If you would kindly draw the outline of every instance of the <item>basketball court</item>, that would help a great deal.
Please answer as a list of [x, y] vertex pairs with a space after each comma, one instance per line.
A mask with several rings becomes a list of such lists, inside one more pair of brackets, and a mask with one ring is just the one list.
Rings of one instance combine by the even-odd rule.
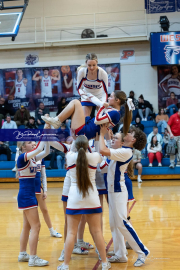
[[[133, 190], [136, 201], [131, 213], [131, 218], [133, 225], [141, 239], [151, 252], [146, 261], [143, 269], [152, 270], [150, 269], [159, 270], [179, 270], [179, 255], [178, 255], [180, 235], [180, 219], [179, 215], [180, 197], [180, 191], [179, 182], [174, 180], [164, 181], [144, 181], [140, 187], [134, 180], [133, 185]], [[18, 263], [19, 245], [19, 238], [22, 228], [22, 211], [17, 210], [17, 203], [16, 199], [18, 192], [18, 183], [0, 183], [0, 215], [1, 219], [0, 228], [0, 248], [1, 252], [0, 257], [0, 270], [7, 270], [13, 269], [18, 270], [24, 270], [29, 269], [28, 263]], [[58, 259], [63, 248], [63, 238], [59, 239], [50, 237], [48, 229], [43, 219], [41, 212], [39, 211], [41, 223], [41, 227], [38, 246], [38, 255], [43, 258], [48, 260], [50, 265], [45, 268], [55, 270], [59, 264]], [[63, 205], [61, 200], [62, 190], [62, 183], [48, 183], [48, 192], [47, 205], [54, 228], [63, 235], [64, 216], [63, 211]], [[83, 269], [90, 270], [101, 269], [95, 249], [92, 249], [87, 256], [73, 255], [70, 264], [70, 269], [83, 270]], [[105, 208], [103, 218], [104, 225], [103, 228], [104, 236], [108, 250], [113, 250], [109, 225], [108, 206], [104, 200]], [[133, 250], [128, 250], [128, 263], [118, 263], [112, 264], [112, 270], [129, 270], [134, 269], [133, 263], [136, 261], [137, 256]], [[87, 226], [86, 227], [84, 240], [94, 245]]]

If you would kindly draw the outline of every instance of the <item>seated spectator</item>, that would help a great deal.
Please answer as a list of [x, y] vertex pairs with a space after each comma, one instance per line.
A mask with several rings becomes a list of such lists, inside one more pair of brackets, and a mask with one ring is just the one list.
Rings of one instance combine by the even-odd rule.
[[162, 166], [161, 162], [162, 158], [162, 148], [161, 144], [158, 140], [156, 135], [153, 135], [151, 139], [151, 140], [150, 144], [149, 142], [147, 147], [149, 162], [149, 167], [152, 167], [153, 165], [153, 160], [156, 159], [158, 160], [158, 166]]
[[[176, 141], [177, 145], [177, 162], [176, 166], [179, 167], [180, 167], [180, 108], [179, 108], [177, 113], [173, 114], [170, 118], [168, 122], [167, 128], [169, 132], [170, 136], [170, 138], [172, 138]], [[170, 168], [174, 168], [175, 166], [175, 155], [170, 155]]]
[[178, 110], [178, 106], [177, 108], [178, 104], [178, 99], [175, 98], [175, 96], [174, 92], [171, 92], [170, 96], [171, 97], [167, 99], [166, 102], [166, 108], [167, 106], [166, 111], [167, 112], [169, 113], [169, 117], [170, 116], [177, 112]]
[[65, 97], [62, 97], [60, 101], [59, 100], [58, 104], [57, 108], [58, 106], [58, 111], [56, 115], [59, 115], [67, 105], [69, 103], [67, 102]]
[[65, 159], [65, 153], [60, 151], [56, 149], [53, 149], [51, 153], [50, 164], [47, 168], [47, 169], [51, 169], [49, 170], [56, 168], [54, 167], [54, 163], [55, 161], [57, 156], [57, 165], [58, 169], [64, 169]]
[[13, 121], [11, 120], [11, 116], [7, 114], [6, 116], [6, 120], [4, 123], [3, 122], [2, 129], [17, 129], [17, 125], [16, 125], [15, 121]]
[[166, 150], [168, 143], [170, 139], [170, 135], [166, 127], [165, 130], [163, 138], [164, 146], [165, 156], [163, 157], [167, 157]]
[[30, 113], [29, 113], [28, 109], [27, 109], [22, 105], [16, 112], [14, 118], [15, 121], [18, 127], [21, 125], [26, 125], [28, 122], [30, 117]]
[[134, 95], [134, 91], [131, 90], [129, 93], [129, 98], [131, 98], [135, 107], [135, 110], [133, 110], [133, 116], [132, 121], [135, 121], [136, 117], [138, 113], [138, 103], [137, 99], [134, 98], [135, 94]]
[[35, 110], [35, 120], [38, 126], [39, 125], [43, 125], [46, 123], [41, 119], [41, 115], [42, 116], [46, 114], [49, 114], [49, 108], [45, 107], [44, 103], [40, 103], [39, 106], [40, 107]]
[[137, 180], [140, 184], [142, 182], [141, 175], [142, 175], [142, 171], [141, 156], [141, 152], [139, 150], [135, 149], [133, 149], [133, 158], [134, 168], [138, 170], [138, 176]]
[[148, 101], [144, 100], [144, 98], [142, 94], [139, 96], [138, 111], [138, 112], [140, 116], [142, 121], [147, 121], [148, 116], [153, 113], [153, 108], [152, 106]]
[[5, 119], [5, 117], [8, 113], [10, 116], [10, 108], [8, 104], [6, 103], [4, 98], [0, 97], [0, 129], [2, 125], [2, 119]]
[[140, 130], [144, 131], [144, 126], [141, 122], [141, 121], [140, 117], [136, 117], [134, 126], [140, 129]]
[[155, 125], [153, 128], [153, 131], [148, 135], [147, 140], [147, 144], [149, 144], [150, 143], [153, 136], [156, 135], [157, 136], [157, 140], [161, 143], [161, 146], [163, 144], [163, 140], [161, 134], [158, 133], [158, 129]]
[[7, 155], [7, 160], [10, 161], [11, 159], [11, 151], [9, 147], [9, 142], [4, 142], [0, 141], [0, 155], [3, 154]]
[[65, 143], [67, 139], [70, 135], [70, 130], [65, 127], [67, 126], [63, 123], [62, 122], [60, 129], [58, 131], [59, 137], [58, 135], [59, 140], [63, 143]]
[[27, 129], [38, 129], [37, 125], [36, 127], [35, 118], [31, 116], [30, 116], [29, 120], [25, 127]]
[[169, 119], [168, 115], [166, 113], [165, 115], [165, 110], [162, 108], [160, 108], [159, 111], [158, 115], [157, 115], [155, 120], [157, 124], [157, 127], [161, 127], [161, 132], [163, 135], [166, 127], [167, 129], [167, 123]]

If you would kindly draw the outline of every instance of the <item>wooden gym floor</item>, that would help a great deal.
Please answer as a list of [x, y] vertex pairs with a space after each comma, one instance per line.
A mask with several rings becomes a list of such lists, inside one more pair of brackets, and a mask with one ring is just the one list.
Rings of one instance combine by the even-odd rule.
[[[143, 269], [150, 270], [180, 270], [180, 257], [179, 253], [180, 241], [180, 181], [174, 180], [168, 180], [164, 181], [146, 181], [140, 186], [134, 181], [133, 186], [134, 195], [137, 201], [131, 213], [131, 217], [134, 227], [143, 243], [147, 246], [151, 253], [147, 259]], [[19, 238], [22, 227], [22, 212], [17, 209], [17, 204], [16, 199], [18, 192], [18, 183], [6, 183], [6, 184], [0, 183], [0, 270], [22, 270], [29, 269], [28, 263], [18, 263], [17, 259], [19, 251]], [[45, 269], [55, 270], [59, 264], [58, 260], [63, 246], [63, 238], [59, 239], [50, 237], [48, 229], [40, 212], [41, 228], [38, 249], [38, 256], [51, 262]], [[62, 189], [62, 183], [48, 183], [48, 195], [47, 202], [50, 215], [54, 227], [59, 232], [63, 234], [64, 217], [61, 199]], [[102, 269], [97, 263], [98, 258], [93, 248], [87, 256], [72, 255], [72, 259], [70, 265], [70, 269], [74, 269], [81, 270], [85, 269], [89, 270]], [[112, 270], [129, 270], [134, 269], [133, 263], [136, 261], [137, 255], [131, 250], [129, 250], [128, 263], [112, 264]], [[104, 237], [107, 245], [111, 238], [108, 217], [108, 208], [105, 202], [105, 207], [103, 220], [104, 224]], [[87, 242], [94, 244], [86, 226], [84, 238]], [[109, 249], [113, 250], [113, 243]], [[42, 268], [36, 267], [37, 270]]]

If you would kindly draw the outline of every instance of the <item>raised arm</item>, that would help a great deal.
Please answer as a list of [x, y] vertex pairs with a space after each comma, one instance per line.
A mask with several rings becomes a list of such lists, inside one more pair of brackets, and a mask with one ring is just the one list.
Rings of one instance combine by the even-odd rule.
[[42, 79], [42, 76], [39, 76], [37, 77], [38, 74], [40, 74], [40, 71], [35, 71], [37, 72], [33, 75], [32, 80], [37, 81], [38, 81]]
[[44, 141], [39, 141], [36, 147], [36, 148], [29, 152], [25, 153], [25, 158], [24, 156], [25, 161], [31, 160], [30, 159], [35, 157], [36, 156], [42, 151], [43, 151], [44, 147], [46, 142]]
[[70, 145], [56, 141], [49, 141], [49, 144], [56, 149], [60, 151], [65, 153], [65, 154], [69, 151], [70, 147]]
[[35, 159], [37, 160], [35, 161], [38, 161], [49, 155], [50, 151], [50, 146], [49, 142], [45, 142], [44, 148], [42, 152], [37, 155], [36, 155]]
[[99, 150], [100, 154], [102, 154], [104, 156], [110, 156], [110, 149], [106, 147], [104, 139], [104, 137], [107, 131], [107, 127], [105, 124], [101, 126], [99, 141]]

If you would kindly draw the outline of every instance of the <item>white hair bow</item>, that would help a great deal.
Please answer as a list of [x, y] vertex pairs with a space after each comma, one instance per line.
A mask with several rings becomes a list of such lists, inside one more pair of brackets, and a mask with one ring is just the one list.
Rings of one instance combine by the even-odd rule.
[[127, 104], [129, 108], [130, 112], [131, 111], [135, 110], [135, 107], [131, 98], [128, 98], [127, 100]]

